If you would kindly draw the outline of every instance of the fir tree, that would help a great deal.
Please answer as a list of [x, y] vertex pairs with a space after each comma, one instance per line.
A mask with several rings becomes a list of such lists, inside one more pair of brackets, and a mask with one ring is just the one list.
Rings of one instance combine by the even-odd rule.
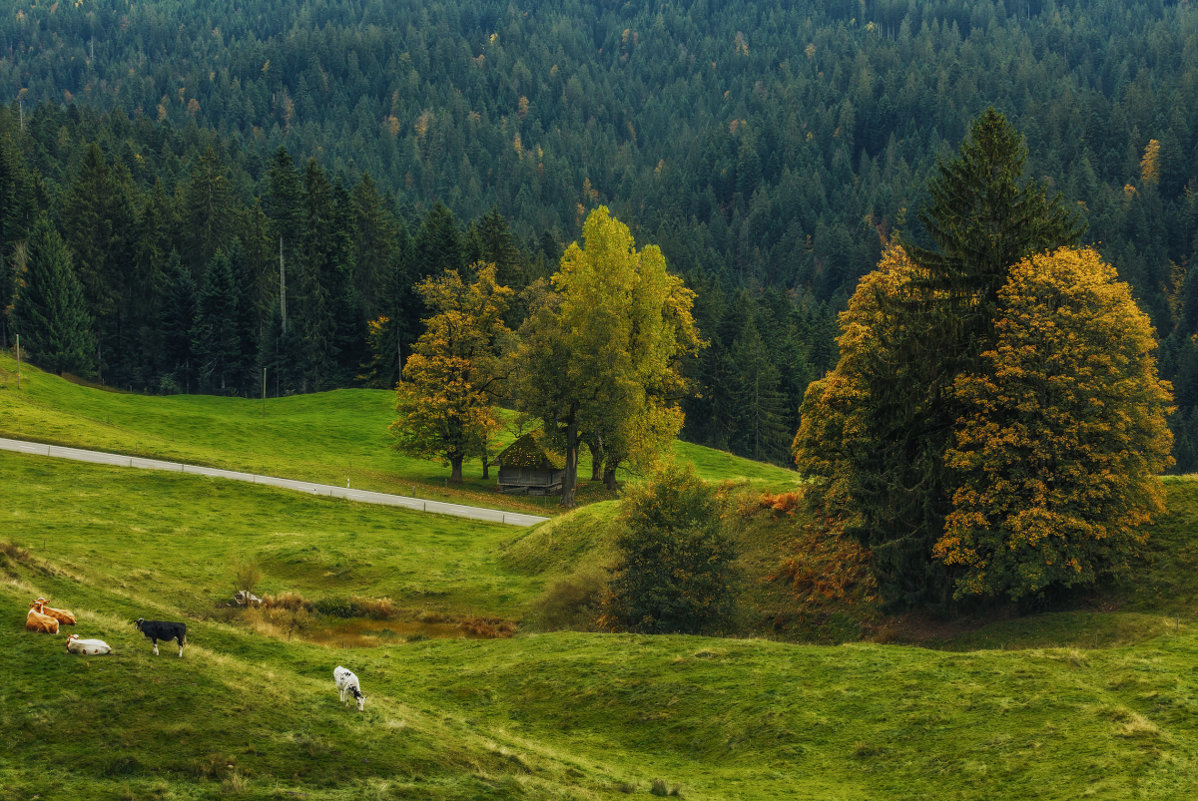
[[192, 331], [192, 352], [196, 361], [200, 391], [226, 395], [234, 386], [242, 358], [242, 349], [238, 322], [237, 299], [229, 256], [219, 250], [210, 262], [198, 295], [195, 320]]
[[81, 374], [90, 374], [94, 364], [94, 341], [89, 330], [92, 321], [86, 310], [82, 287], [72, 268], [70, 256], [65, 244], [46, 214], [42, 212], [35, 223], [27, 244], [27, 256], [13, 312], [15, 331], [22, 336], [22, 346], [31, 361], [59, 374], [70, 372]]

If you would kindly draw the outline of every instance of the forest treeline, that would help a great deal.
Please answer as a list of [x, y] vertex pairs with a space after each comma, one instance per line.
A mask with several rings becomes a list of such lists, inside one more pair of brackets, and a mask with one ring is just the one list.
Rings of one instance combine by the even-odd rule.
[[[972, 118], [993, 104], [1027, 137], [1029, 174], [1049, 181], [1085, 218], [1086, 235], [1131, 284], [1161, 337], [1161, 373], [1175, 383], [1177, 470], [1198, 468], [1198, 274], [1192, 274], [1198, 227], [1198, 108], [1198, 11], [1187, 3], [1060, 0], [826, 0], [822, 2], [632, 2], [423, 3], [418, 10], [380, 0], [286, 4], [87, 1], [83, 3], [18, 3], [0, 23], [0, 95], [11, 100], [3, 117], [12, 152], [39, 185], [15, 202], [47, 208], [70, 245], [71, 193], [88, 162], [131, 184], [141, 227], [148, 204], [165, 214], [158, 246], [165, 276], [174, 251], [199, 296], [212, 251], [194, 245], [204, 234], [186, 220], [204, 169], [224, 176], [233, 213], [213, 231], [238, 238], [242, 250], [225, 255], [254, 265], [259, 361], [279, 367], [279, 391], [329, 385], [370, 374], [367, 322], [383, 311], [385, 274], [416, 278], [423, 270], [417, 254], [403, 270], [360, 255], [353, 207], [371, 195], [400, 233], [397, 253], [448, 214], [469, 257], [486, 219], [507, 230], [523, 280], [549, 273], [590, 209], [605, 203], [644, 242], [655, 242], [696, 293], [695, 321], [711, 345], [690, 368], [701, 394], [686, 403], [688, 439], [786, 463], [804, 387], [835, 363], [835, 315], [897, 229], [919, 240], [917, 216], [935, 161], [962, 139]], [[276, 314], [279, 210], [271, 171], [293, 172], [302, 194], [328, 192], [326, 212], [352, 255], [337, 268], [354, 273], [356, 298], [333, 296], [326, 303], [348, 311], [318, 369], [291, 358]], [[196, 390], [205, 380], [194, 355], [183, 375], [166, 362], [126, 364], [100, 334], [100, 366], [114, 383]], [[408, 306], [392, 307], [406, 331], [394, 331], [398, 349], [419, 333]], [[7, 227], [0, 242], [7, 266], [17, 239]], [[312, 254], [296, 244], [296, 282]], [[285, 171], [278, 163], [280, 145], [295, 159]]]

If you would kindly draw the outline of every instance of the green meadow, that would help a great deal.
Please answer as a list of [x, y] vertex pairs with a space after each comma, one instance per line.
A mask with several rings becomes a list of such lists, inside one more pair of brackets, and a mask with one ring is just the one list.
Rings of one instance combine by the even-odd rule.
[[[18, 392], [16, 362], [9, 353], [0, 352], [0, 436], [170, 460], [337, 485], [350, 481], [352, 487], [541, 514], [557, 513], [553, 499], [504, 496], [495, 492], [494, 469], [485, 481], [479, 461], [466, 464], [464, 486], [448, 487], [449, 467], [438, 462], [405, 457], [392, 449], [388, 425], [395, 420], [393, 392], [353, 389], [264, 400], [191, 395], [143, 396], [100, 390], [72, 383], [23, 364]], [[677, 458], [693, 463], [700, 475], [710, 480], [745, 480], [777, 490], [795, 487], [796, 473], [722, 452], [678, 442], [674, 447]], [[582, 502], [607, 496], [600, 485], [585, 481], [590, 472], [589, 456], [584, 458], [580, 474]], [[511, 431], [500, 434], [500, 444], [515, 439]]]
[[[754, 511], [743, 514], [744, 637], [655, 637], [547, 630], [537, 612], [557, 583], [603, 568], [617, 521], [617, 501], [605, 499], [527, 530], [360, 504], [198, 476], [114, 468], [0, 453], [0, 799], [608, 799], [673, 795], [688, 799], [1187, 799], [1198, 797], [1198, 484], [1184, 478], [1168, 482], [1170, 515], [1156, 525], [1143, 564], [1068, 608], [987, 620], [911, 621], [848, 608], [822, 627], [775, 629], [786, 594], [762, 579], [784, 549], [795, 520]], [[0, 434], [237, 468], [393, 491], [406, 487], [488, 505], [536, 503], [501, 497], [480, 480], [458, 493], [441, 486], [447, 470], [387, 450], [388, 393], [348, 391], [262, 401], [189, 397], [147, 398], [95, 390], [24, 368], [17, 392], [14, 361], [0, 356]], [[794, 488], [793, 473], [679, 445], [705, 477], [751, 492]], [[40, 595], [76, 613], [80, 624], [55, 636], [26, 633], [22, 624], [30, 600]], [[131, 622], [140, 617], [187, 621], [190, 639], [181, 660], [167, 644], [158, 658]], [[304, 603], [248, 612], [232, 605], [233, 574], [248, 562], [260, 569], [257, 594]], [[339, 663], [356, 671], [368, 698], [363, 714], [339, 702], [331, 674]], [[62, 646], [67, 631], [110, 642], [112, 656], [73, 657]]]

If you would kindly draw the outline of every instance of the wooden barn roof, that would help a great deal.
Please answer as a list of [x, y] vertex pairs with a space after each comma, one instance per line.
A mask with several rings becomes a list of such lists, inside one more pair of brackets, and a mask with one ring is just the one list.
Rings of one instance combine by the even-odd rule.
[[542, 431], [538, 430], [524, 434], [497, 455], [496, 460], [501, 466], [545, 470], [560, 470], [565, 468], [565, 460], [564, 456], [544, 447]]

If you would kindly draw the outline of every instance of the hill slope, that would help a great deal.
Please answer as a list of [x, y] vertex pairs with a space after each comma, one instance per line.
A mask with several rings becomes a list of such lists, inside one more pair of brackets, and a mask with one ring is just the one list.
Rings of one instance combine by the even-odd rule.
[[[282, 492], [268, 487], [0, 454], [5, 503], [0, 508], [0, 728], [0, 799], [56, 798], [265, 799], [605, 799], [676, 791], [688, 799], [1074, 799], [1185, 799], [1198, 794], [1198, 632], [1194, 627], [1198, 483], [1180, 480], [1169, 483], [1171, 515], [1157, 527], [1154, 559], [1098, 600], [1120, 605], [1004, 621], [943, 642], [955, 650], [859, 643], [831, 647], [756, 640], [552, 633], [476, 638], [454, 623], [522, 617], [552, 580], [602, 558], [602, 526], [614, 516], [611, 504], [597, 504], [528, 532]], [[149, 399], [100, 393], [35, 376], [44, 385], [15, 404], [12, 380], [0, 393], [0, 413], [96, 437], [139, 437], [137, 407], [203, 409], [205, 399]], [[228, 607], [234, 563], [248, 557], [263, 566], [263, 593], [294, 593], [327, 610], [387, 597], [400, 615], [328, 628], [332, 613], [271, 620]], [[80, 636], [101, 636], [117, 649], [112, 657], [67, 656], [58, 637], [25, 633], [20, 626], [29, 601], [40, 594], [78, 614]], [[186, 620], [190, 630], [185, 657], [155, 656], [130, 622], [139, 617]], [[330, 673], [338, 663], [356, 670], [369, 700], [363, 715], [339, 704]], [[327, 425], [317, 413], [279, 437], [310, 443], [316, 463]], [[176, 447], [224, 455], [211, 435]], [[80, 401], [67, 415], [53, 401], [76, 391]], [[336, 394], [298, 400], [317, 405], [356, 396]], [[224, 408], [205, 420], [236, 420]], [[409, 617], [430, 627], [404, 629]]]
[[[10, 354], [0, 351], [0, 436], [105, 450], [340, 485], [349, 480], [353, 487], [546, 514], [557, 512], [553, 500], [520, 498], [495, 493], [494, 477], [484, 482], [478, 462], [467, 465], [465, 484], [460, 489], [447, 486], [448, 468], [436, 462], [410, 458], [393, 451], [387, 427], [395, 418], [393, 393], [381, 390], [349, 389], [261, 401], [200, 395], [148, 396], [111, 392], [73, 383], [23, 364], [20, 391], [16, 387], [16, 363]], [[714, 481], [745, 478], [775, 488], [793, 487], [797, 476], [793, 472], [710, 449], [679, 442], [674, 446], [677, 457], [693, 463], [702, 477]], [[581, 500], [606, 495], [597, 485], [584, 490]], [[582, 479], [590, 465], [584, 457]]]

